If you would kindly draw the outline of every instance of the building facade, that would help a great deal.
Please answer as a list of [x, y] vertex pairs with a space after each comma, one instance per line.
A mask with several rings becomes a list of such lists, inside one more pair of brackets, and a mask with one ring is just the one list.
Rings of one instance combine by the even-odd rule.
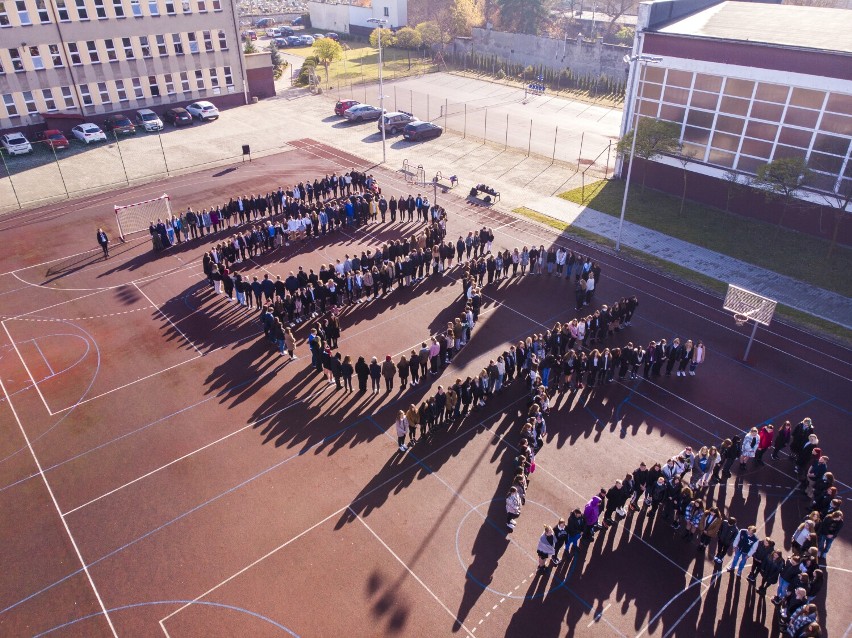
[[247, 103], [245, 72], [234, 6], [230, 0], [0, 0], [0, 129], [30, 130], [42, 127], [45, 116], [61, 113], [78, 115], [87, 120], [98, 121], [104, 114], [149, 107], [160, 113], [169, 106], [184, 104], [203, 98], [223, 107]]
[[408, 22], [407, 11], [407, 0], [372, 0], [370, 6], [358, 6], [346, 3], [330, 2], [309, 2], [308, 7], [313, 28], [357, 35], [369, 35], [377, 26], [368, 21], [372, 19], [387, 20], [387, 28], [396, 29], [406, 26]]
[[[666, 0], [642, 4], [634, 54], [656, 56], [661, 62], [632, 65], [632, 99], [626, 100], [622, 132], [634, 127], [638, 116], [675, 122], [681, 129], [682, 157], [662, 156], [648, 166], [649, 183], [682, 183], [676, 176], [688, 170], [695, 189], [724, 191], [724, 181], [737, 173], [744, 181], [754, 177], [761, 166], [779, 158], [797, 157], [806, 161], [812, 177], [797, 197], [816, 206], [825, 205], [827, 198], [852, 191], [852, 11], [747, 2], [685, 3], [687, 14], [677, 16], [678, 4]], [[707, 199], [696, 192], [696, 199]]]

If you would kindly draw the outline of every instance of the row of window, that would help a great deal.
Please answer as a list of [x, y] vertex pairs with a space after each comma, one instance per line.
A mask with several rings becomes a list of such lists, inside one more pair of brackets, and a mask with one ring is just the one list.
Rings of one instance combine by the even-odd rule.
[[[52, 0], [55, 7], [55, 18], [60, 22], [87, 21], [93, 18], [100, 20], [109, 19], [121, 19], [129, 16], [144, 17], [143, 9], [147, 6], [147, 15], [154, 17], [162, 15], [177, 15], [179, 9], [182, 14], [205, 13], [209, 10], [216, 12], [222, 11], [222, 0], [56, 0]], [[25, 26], [32, 25], [34, 19], [43, 24], [52, 22], [53, 18], [45, 0], [0, 0], [0, 27]], [[73, 4], [74, 18], [69, 9], [69, 4]], [[107, 3], [112, 9], [108, 12]]]
[[225, 30], [213, 31], [191, 32], [128, 37], [65, 43], [65, 52], [59, 44], [29, 46], [4, 50], [0, 49], [0, 74], [5, 73], [7, 67], [14, 72], [36, 71], [48, 68], [60, 68], [69, 64], [75, 66], [141, 58], [176, 56], [203, 52], [228, 51], [228, 44]]
[[[234, 92], [235, 88], [231, 67], [227, 66], [220, 68], [200, 69], [173, 74], [169, 73], [103, 82], [79, 84], [76, 88], [83, 107], [126, 103], [130, 101], [182, 94], [186, 97], [194, 91], [212, 91], [213, 96], [220, 94], [223, 85], [229, 92]], [[61, 110], [73, 110], [78, 108], [78, 100], [72, 85], [3, 95], [2, 99], [6, 117], [12, 118], [24, 115], [36, 115], [42, 112], [53, 112]]]

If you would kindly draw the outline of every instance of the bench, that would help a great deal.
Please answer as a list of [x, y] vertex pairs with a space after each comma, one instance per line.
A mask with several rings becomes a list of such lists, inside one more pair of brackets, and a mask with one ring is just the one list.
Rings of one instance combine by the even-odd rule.
[[500, 192], [484, 184], [479, 184], [475, 187], [471, 188], [469, 195], [470, 198], [481, 200], [487, 204], [501, 200]]

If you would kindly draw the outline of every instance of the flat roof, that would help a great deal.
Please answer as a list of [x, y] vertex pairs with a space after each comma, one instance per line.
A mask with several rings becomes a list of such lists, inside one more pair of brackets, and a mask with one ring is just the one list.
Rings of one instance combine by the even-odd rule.
[[852, 11], [841, 9], [731, 1], [725, 1], [657, 29], [659, 33], [804, 48], [848, 53], [852, 53]]

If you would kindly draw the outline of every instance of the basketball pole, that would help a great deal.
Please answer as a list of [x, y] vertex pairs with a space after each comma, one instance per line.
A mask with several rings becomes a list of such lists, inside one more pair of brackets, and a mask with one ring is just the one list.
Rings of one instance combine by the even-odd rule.
[[754, 324], [743, 358], [743, 362], [747, 362], [750, 351], [757, 331], [758, 323], [756, 320], [752, 320]]

